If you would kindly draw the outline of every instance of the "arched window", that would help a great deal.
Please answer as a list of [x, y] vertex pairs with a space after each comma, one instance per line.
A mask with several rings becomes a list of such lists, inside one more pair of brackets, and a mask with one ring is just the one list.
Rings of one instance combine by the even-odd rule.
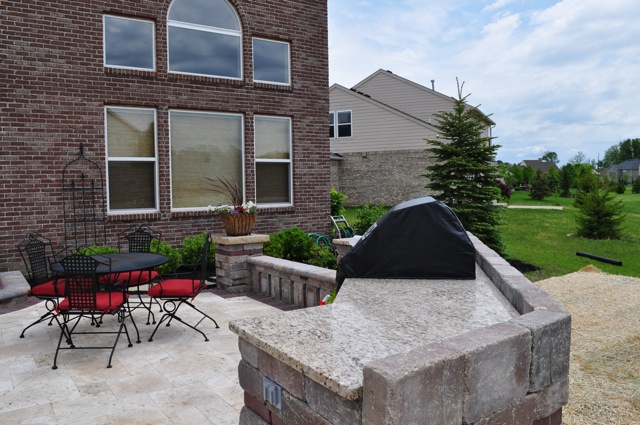
[[234, 8], [225, 0], [173, 0], [168, 12], [168, 72], [201, 75], [238, 79], [242, 79], [242, 45], [240, 21]]

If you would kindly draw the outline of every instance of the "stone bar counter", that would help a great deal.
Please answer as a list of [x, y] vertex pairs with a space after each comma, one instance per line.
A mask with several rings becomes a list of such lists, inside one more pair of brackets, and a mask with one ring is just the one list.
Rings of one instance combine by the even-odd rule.
[[427, 280], [347, 279], [333, 304], [231, 322], [230, 327], [239, 337], [242, 360], [239, 366], [240, 383], [245, 392], [245, 403], [240, 420], [241, 424], [497, 424], [561, 424], [561, 407], [568, 401], [568, 377], [570, 316], [561, 306], [476, 239], [472, 238], [477, 251], [476, 280]]

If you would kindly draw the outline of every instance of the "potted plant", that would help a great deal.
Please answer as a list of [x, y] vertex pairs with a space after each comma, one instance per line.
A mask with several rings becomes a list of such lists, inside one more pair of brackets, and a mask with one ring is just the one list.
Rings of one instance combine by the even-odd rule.
[[242, 189], [238, 183], [234, 180], [223, 177], [219, 177], [212, 179], [205, 177], [209, 190], [228, 196], [232, 203], [215, 206], [208, 205], [209, 210], [220, 217], [226, 232], [227, 236], [243, 236], [251, 234], [257, 215], [257, 206], [253, 201], [243, 202], [243, 194]]

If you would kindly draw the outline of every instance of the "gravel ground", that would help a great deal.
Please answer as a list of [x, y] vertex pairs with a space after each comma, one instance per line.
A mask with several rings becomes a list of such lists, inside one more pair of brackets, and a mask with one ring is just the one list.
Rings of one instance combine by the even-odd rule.
[[588, 266], [579, 272], [540, 281], [535, 283], [565, 306], [572, 315], [572, 330], [569, 403], [563, 410], [563, 424], [568, 425], [623, 425], [640, 424], [640, 279], [603, 273], [593, 266]]

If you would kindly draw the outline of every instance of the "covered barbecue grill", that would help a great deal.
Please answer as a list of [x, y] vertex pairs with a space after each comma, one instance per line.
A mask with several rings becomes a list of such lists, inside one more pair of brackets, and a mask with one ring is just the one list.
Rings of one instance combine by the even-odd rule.
[[395, 206], [369, 228], [354, 247], [352, 251], [343, 257], [338, 265], [336, 279], [338, 292], [345, 278], [430, 279], [475, 279], [475, 249], [465, 230], [457, 217], [449, 207], [431, 197], [424, 197], [401, 203]]

